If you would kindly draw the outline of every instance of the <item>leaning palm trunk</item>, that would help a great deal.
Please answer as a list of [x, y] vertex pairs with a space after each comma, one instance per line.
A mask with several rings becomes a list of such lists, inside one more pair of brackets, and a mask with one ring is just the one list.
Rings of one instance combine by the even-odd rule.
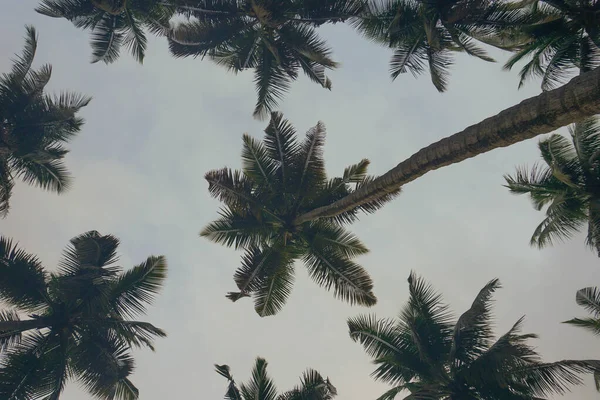
[[349, 195], [329, 205], [318, 208], [298, 217], [293, 224], [298, 225], [316, 219], [335, 216], [364, 204], [397, 189], [403, 185], [416, 179], [430, 171], [468, 159], [497, 148], [504, 147], [550, 132], [567, 125], [600, 113], [600, 67], [590, 72], [579, 75], [563, 86], [525, 100], [455, 134], [445, 138], [422, 149], [383, 175]]

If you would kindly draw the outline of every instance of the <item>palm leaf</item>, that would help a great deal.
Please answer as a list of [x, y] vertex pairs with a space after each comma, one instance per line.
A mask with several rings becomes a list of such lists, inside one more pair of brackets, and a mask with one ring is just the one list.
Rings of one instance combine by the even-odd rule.
[[111, 15], [107, 13], [103, 17], [95, 26], [92, 35], [91, 44], [93, 52], [92, 63], [102, 61], [108, 64], [114, 62], [118, 58], [120, 48], [126, 38], [121, 31], [120, 33], [121, 26], [123, 22], [122, 17]]
[[262, 317], [274, 315], [282, 309], [286, 302], [291, 292], [294, 281], [294, 267], [293, 269], [294, 258], [284, 252], [280, 252], [276, 261], [278, 267], [273, 271], [269, 271], [268, 275], [261, 279], [261, 284], [253, 294], [255, 305], [255, 309], [258, 315]]
[[596, 335], [600, 335], [600, 320], [593, 318], [574, 318], [563, 323], [565, 323], [585, 329], [592, 332]]
[[393, 320], [387, 319], [379, 319], [374, 315], [366, 315], [348, 319], [347, 322], [351, 339], [361, 344], [369, 355], [375, 359], [401, 352], [401, 346], [398, 342], [398, 332]]
[[228, 380], [228, 388], [225, 397], [226, 400], [242, 400], [241, 394], [234, 381], [233, 377], [230, 372], [230, 367], [227, 365], [219, 365], [215, 364], [215, 368], [217, 372], [220, 375], [224, 377]]
[[46, 288], [47, 275], [37, 257], [31, 255], [20, 249], [9, 239], [5, 237], [0, 237], [0, 300], [20, 309], [26, 311], [37, 311], [47, 306], [48, 302]]
[[63, 253], [62, 259], [59, 263], [59, 271], [63, 276], [78, 275], [88, 272], [96, 274], [109, 275], [113, 274], [119, 270], [119, 267], [109, 267], [109, 265], [115, 263], [118, 259], [116, 252], [119, 242], [117, 238], [111, 235], [102, 235], [96, 231], [89, 231], [70, 240], [70, 244]]
[[596, 287], [589, 287], [578, 290], [576, 296], [576, 300], [577, 304], [585, 308], [589, 312], [593, 314], [595, 318], [596, 317], [600, 316], [600, 289]]
[[124, 13], [126, 21], [126, 25], [125, 30], [126, 34], [122, 42], [130, 51], [134, 57], [139, 63], [143, 63], [146, 47], [147, 49], [147, 40], [141, 26], [140, 27], [141, 22], [136, 19], [132, 11], [129, 7], [126, 7]]
[[41, 151], [13, 161], [13, 168], [17, 171], [17, 175], [25, 182], [31, 185], [36, 185], [45, 190], [53, 191], [57, 193], [62, 193], [69, 189], [71, 185], [71, 177], [67, 169], [62, 160], [67, 151], [62, 151], [56, 152], [55, 149], [49, 149], [44, 152]]
[[[1, 354], [12, 348], [13, 348], [21, 342], [21, 330], [15, 331], [0, 331], [0, 354]], [[20, 321], [18, 313], [14, 310], [0, 310], [0, 322], [15, 321]]]
[[164, 256], [150, 256], [146, 261], [127, 271], [117, 278], [112, 286], [110, 293], [110, 300], [119, 315], [125, 315], [132, 317], [146, 312], [146, 305], [152, 303], [155, 297], [163, 287], [167, 274], [167, 264]]
[[266, 117], [278, 104], [290, 87], [290, 78], [269, 49], [263, 37], [260, 48], [260, 56], [257, 57], [257, 64], [255, 68], [255, 76], [254, 80], [258, 99], [253, 113], [254, 117], [261, 119]]
[[269, 156], [275, 165], [275, 169], [281, 176], [281, 181], [287, 184], [286, 177], [292, 167], [293, 160], [299, 149], [298, 145], [295, 139], [296, 132], [292, 125], [285, 119], [281, 113], [273, 112], [269, 124], [265, 130], [264, 146]]
[[222, 217], [210, 223], [201, 231], [200, 236], [205, 237], [213, 242], [237, 249], [244, 249], [250, 246], [257, 246], [261, 243], [269, 238], [271, 234], [271, 229], [262, 221], [258, 219], [252, 214], [240, 215], [228, 209], [221, 209], [220, 214]]
[[259, 185], [269, 189], [273, 189], [273, 182], [275, 173], [276, 165], [270, 157], [265, 147], [260, 141], [256, 140], [247, 134], [243, 134], [242, 161], [243, 174]]
[[266, 368], [268, 363], [262, 358], [257, 358], [255, 365], [252, 371], [252, 377], [250, 382], [246, 384], [242, 384], [240, 388], [240, 392], [245, 399], [276, 400], [277, 395], [275, 386], [271, 379], [267, 374]]

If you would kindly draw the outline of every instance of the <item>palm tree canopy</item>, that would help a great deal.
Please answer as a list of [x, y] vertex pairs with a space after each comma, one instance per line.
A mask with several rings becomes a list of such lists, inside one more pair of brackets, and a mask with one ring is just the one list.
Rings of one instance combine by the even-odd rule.
[[[0, 397], [8, 400], [58, 399], [68, 379], [77, 379], [96, 398], [110, 400], [116, 399], [131, 400], [138, 398], [138, 390], [128, 378], [134, 367], [134, 360], [130, 352], [131, 348], [144, 346], [153, 349], [153, 338], [166, 336], [165, 332], [149, 323], [132, 320], [144, 312], [162, 286], [166, 275], [166, 262], [163, 256], [152, 257], [127, 272], [115, 264], [118, 259], [116, 252], [119, 240], [112, 236], [90, 231], [72, 239], [63, 256], [56, 273], [48, 273], [37, 258], [20, 249], [7, 238], [0, 238], [0, 301], [12, 308], [0, 312]], [[21, 319], [21, 315], [27, 315], [29, 319]]]
[[352, 21], [356, 28], [368, 38], [376, 42], [387, 46], [394, 50], [390, 65], [390, 73], [393, 80], [401, 74], [410, 72], [415, 76], [429, 69], [431, 80], [440, 93], [446, 90], [453, 52], [463, 52], [489, 62], [494, 61], [478, 43], [480, 41], [486, 42], [494, 39], [495, 35], [513, 24], [518, 15], [514, 11], [505, 9], [501, 2], [486, 0], [453, 0], [431, 1], [396, 0], [384, 0], [369, 3], [369, 9], [363, 16]]
[[26, 30], [25, 45], [22, 54], [15, 59], [12, 70], [0, 76], [0, 216], [4, 217], [8, 213], [10, 198], [15, 178], [20, 178], [25, 182], [60, 194], [70, 186], [70, 176], [62, 160], [68, 152], [63, 145], [72, 139], [80, 130], [84, 121], [76, 115], [79, 110], [88, 104], [90, 98], [66, 92], [54, 98], [43, 91], [50, 79], [52, 70], [50, 65], [43, 65], [37, 70], [31, 69], [37, 47], [37, 34], [33, 27], [27, 26]]
[[363, 6], [361, 0], [326, 0], [314, 1], [286, 0], [225, 0], [204, 2], [201, 8], [189, 6], [190, 1], [177, 0], [178, 9], [193, 20], [180, 23], [174, 27], [169, 36], [170, 52], [176, 57], [205, 56], [235, 73], [253, 68], [258, 100], [254, 112], [255, 117], [262, 118], [268, 116], [289, 89], [291, 82], [297, 79], [300, 69], [308, 78], [327, 89], [331, 89], [331, 82], [324, 72], [328, 69], [333, 69], [338, 65], [331, 57], [331, 50], [323, 40], [318, 37], [315, 27], [327, 22], [334, 22], [351, 18], [359, 14]]
[[204, 228], [201, 235], [219, 244], [244, 250], [242, 265], [233, 276], [240, 292], [229, 293], [227, 297], [234, 301], [246, 296], [254, 296], [256, 312], [262, 316], [273, 315], [282, 308], [291, 291], [294, 277], [294, 261], [302, 259], [314, 281], [328, 289], [333, 288], [335, 296], [349, 302], [367, 306], [375, 304], [376, 299], [372, 292], [372, 282], [367, 272], [351, 259], [368, 251], [357, 237], [345, 230], [342, 226], [357, 220], [359, 211], [373, 212], [397, 195], [397, 191], [331, 218], [294, 225], [296, 217], [341, 198], [374, 179], [367, 175], [368, 159], [345, 169], [343, 176], [330, 179], [326, 176], [323, 154], [325, 139], [325, 127], [321, 122], [309, 130], [302, 142], [297, 142], [295, 129], [278, 113], [273, 113], [262, 143], [247, 134], [243, 136], [242, 171], [233, 171], [227, 168], [210, 171], [205, 176], [209, 183], [209, 193], [224, 204], [220, 212], [221, 217]]
[[558, 134], [554, 134], [539, 143], [539, 147], [545, 167], [535, 166], [529, 172], [524, 168], [518, 168], [515, 176], [506, 176], [507, 186], [513, 194], [529, 194], [536, 210], [541, 210], [546, 206], [546, 217], [536, 229], [531, 239], [531, 244], [541, 248], [550, 245], [556, 240], [568, 239], [587, 224], [587, 233], [586, 243], [600, 254], [600, 128], [596, 118], [591, 118], [576, 124], [569, 129], [571, 140]]
[[251, 374], [251, 379], [249, 383], [242, 384], [238, 387], [231, 374], [229, 366], [225, 365], [215, 365], [216, 372], [228, 380], [228, 386], [224, 399], [232, 400], [332, 400], [337, 394], [337, 390], [331, 383], [328, 378], [323, 378], [317, 371], [310, 369], [303, 373], [301, 380], [301, 384], [290, 390], [281, 394], [277, 394], [277, 390], [272, 380], [268, 375], [266, 370], [268, 363], [263, 359], [259, 357], [256, 361]]
[[510, 69], [523, 59], [529, 59], [520, 72], [520, 88], [528, 78], [537, 76], [542, 77], [542, 89], [548, 90], [565, 83], [572, 76], [571, 72], [575, 69], [580, 73], [590, 71], [600, 65], [600, 22], [597, 17], [600, 10], [600, 3], [594, 0], [537, 0], [521, 2], [526, 18], [520, 29], [529, 39], [521, 45], [505, 65], [505, 69]]
[[533, 347], [526, 343], [537, 335], [520, 333], [523, 317], [505, 334], [494, 340], [491, 324], [491, 295], [501, 286], [497, 278], [491, 281], [481, 289], [469, 309], [455, 321], [439, 294], [421, 278], [411, 273], [409, 280], [409, 299], [397, 319], [378, 319], [374, 315], [351, 318], [348, 322], [350, 337], [361, 344], [377, 366], [373, 374], [375, 379], [388, 383], [394, 387], [378, 398], [382, 400], [391, 400], [404, 391], [411, 392], [405, 399], [445, 399], [449, 398], [492, 400], [544, 398], [552, 394], [562, 394], [571, 386], [582, 382], [577, 374], [591, 372], [600, 369], [600, 361], [592, 360], [581, 361], [565, 360], [553, 363], [544, 363]]
[[137, 61], [142, 64], [147, 46], [146, 29], [152, 33], [163, 35], [168, 29], [170, 20], [175, 10], [171, 7], [162, 5], [160, 1], [154, 0], [40, 0], [40, 4], [35, 10], [41, 14], [56, 18], [63, 18], [69, 20], [78, 28], [91, 31], [92, 62], [102, 61], [108, 64], [116, 61], [119, 56], [121, 47], [126, 47]]

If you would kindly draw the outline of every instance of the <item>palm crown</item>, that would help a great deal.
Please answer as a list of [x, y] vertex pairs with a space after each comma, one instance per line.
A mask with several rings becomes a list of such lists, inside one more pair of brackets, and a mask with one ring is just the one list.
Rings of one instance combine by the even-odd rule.
[[253, 294], [257, 313], [262, 316], [273, 315], [282, 308], [292, 288], [294, 260], [303, 260], [312, 278], [319, 284], [329, 289], [333, 287], [336, 296], [348, 302], [369, 306], [375, 304], [376, 299], [372, 292], [372, 282], [366, 271], [351, 258], [367, 252], [366, 247], [352, 234], [343, 229], [342, 225], [356, 220], [359, 209], [370, 213], [398, 194], [398, 190], [332, 218], [295, 224], [295, 219], [306, 212], [344, 197], [374, 179], [367, 175], [368, 159], [346, 168], [342, 177], [327, 179], [323, 159], [325, 128], [321, 123], [309, 130], [302, 144], [296, 141], [294, 128], [279, 113], [273, 113], [262, 143], [247, 135], [243, 136], [242, 171], [233, 171], [227, 168], [211, 171], [206, 174], [210, 193], [225, 204], [220, 212], [221, 218], [208, 225], [200, 234], [211, 240], [227, 246], [245, 250], [241, 266], [233, 276], [240, 292], [229, 293], [228, 297], [234, 301]]
[[229, 382], [225, 397], [228, 400], [332, 400], [337, 394], [336, 388], [332, 385], [328, 378], [324, 379], [317, 371], [310, 369], [305, 372], [301, 379], [301, 385], [297, 386], [293, 389], [278, 395], [275, 385], [271, 379], [267, 374], [267, 362], [261, 358], [257, 358], [252, 371], [252, 377], [250, 382], [246, 384], [241, 384], [239, 388], [231, 375], [229, 366], [225, 365], [215, 365], [217, 373], [226, 378]]
[[27, 183], [39, 186], [45, 189], [61, 193], [69, 187], [70, 179], [68, 172], [62, 161], [68, 151], [62, 145], [70, 140], [80, 131], [83, 121], [76, 113], [89, 102], [89, 98], [66, 92], [57, 97], [52, 97], [44, 93], [44, 89], [50, 78], [52, 70], [50, 65], [44, 65], [37, 70], [31, 70], [37, 46], [36, 30], [32, 27], [27, 27], [26, 43], [22, 54], [15, 60], [11, 72], [4, 74], [0, 77], [0, 216], [5, 216], [9, 208], [9, 202], [15, 178], [20, 178]]
[[236, 73], [248, 69], [254, 69], [254, 78], [258, 98], [254, 112], [255, 117], [264, 117], [277, 106], [278, 102], [288, 90], [291, 82], [297, 78], [300, 69], [313, 81], [325, 88], [331, 89], [331, 82], [325, 74], [325, 70], [334, 68], [338, 65], [331, 57], [331, 51], [324, 41], [318, 37], [314, 27], [322, 24], [346, 19], [358, 14], [362, 7], [361, 2], [356, 0], [328, 0], [314, 1], [286, 0], [232, 0], [206, 1], [201, 8], [184, 6], [189, 2], [180, 0], [181, 6], [177, 9], [196, 19], [176, 25], [169, 36], [169, 43], [172, 54], [177, 57], [196, 56], [206, 57]]
[[569, 129], [571, 140], [558, 134], [554, 134], [539, 143], [539, 148], [546, 167], [534, 166], [529, 173], [525, 168], [517, 169], [516, 176], [506, 176], [507, 186], [513, 194], [529, 194], [536, 210], [541, 210], [546, 207], [546, 217], [535, 230], [530, 243], [541, 248], [550, 245], [557, 239], [561, 240], [569, 238], [587, 223], [587, 234], [586, 243], [600, 254], [600, 126], [596, 117], [578, 123]]
[[78, 28], [92, 30], [91, 44], [93, 52], [92, 62], [102, 61], [108, 64], [114, 62], [118, 58], [122, 45], [127, 48], [138, 62], [143, 62], [147, 45], [147, 40], [144, 28], [155, 34], [164, 34], [168, 29], [170, 20], [174, 11], [173, 7], [163, 5], [161, 1], [153, 0], [42, 0], [36, 11], [44, 15], [56, 18], [64, 18], [70, 21]]
[[351, 22], [367, 37], [395, 50], [390, 63], [390, 74], [394, 80], [401, 74], [409, 72], [416, 76], [429, 69], [431, 80], [440, 93], [447, 89], [449, 69], [452, 63], [452, 52], [465, 52], [486, 61], [494, 61], [476, 42], [492, 40], [495, 34], [505, 29], [516, 17], [515, 13], [500, 6], [498, 2], [486, 0], [444, 0], [440, 1], [410, 0], [386, 0], [369, 3], [369, 11]]
[[[166, 263], [164, 257], [149, 257], [145, 262], [125, 272], [113, 263], [117, 262], [116, 250], [119, 243], [115, 237], [91, 231], [71, 239], [55, 274], [46, 272], [37, 258], [16, 247], [9, 239], [0, 238], [0, 301], [11, 307], [0, 312], [0, 349], [3, 357], [0, 363], [0, 397], [8, 400], [58, 399], [68, 379], [77, 379], [97, 398], [110, 400], [115, 399], [132, 400], [138, 398], [138, 390], [128, 378], [134, 367], [134, 361], [130, 351], [131, 347], [147, 346], [153, 350], [153, 338], [166, 336], [163, 331], [149, 323], [130, 319], [145, 312], [146, 306], [160, 289], [166, 276]], [[22, 314], [28, 314], [28, 319], [21, 320]]]
[[590, 71], [600, 65], [600, 25], [597, 16], [600, 11], [600, 2], [593, 0], [550, 0], [540, 1], [521, 1], [523, 14], [520, 29], [527, 39], [515, 49], [515, 53], [505, 65], [505, 69], [510, 69], [523, 59], [529, 59], [520, 72], [520, 87], [529, 77], [542, 76], [542, 89], [548, 90], [564, 83], [570, 75], [570, 71], [577, 69], [579, 73]]
[[577, 373], [592, 372], [600, 368], [600, 361], [593, 360], [581, 361], [565, 360], [553, 363], [543, 363], [535, 350], [527, 344], [527, 340], [538, 337], [533, 334], [520, 334], [522, 318], [504, 335], [494, 340], [491, 324], [491, 296], [500, 286], [498, 279], [491, 280], [479, 293], [470, 308], [455, 321], [440, 296], [421, 278], [411, 273], [409, 281], [410, 298], [397, 319], [378, 319], [374, 316], [359, 316], [348, 321], [350, 337], [363, 345], [368, 354], [373, 357], [377, 368], [372, 375], [377, 379], [395, 386], [378, 399], [391, 400], [404, 391], [411, 392], [405, 399], [479, 399], [483, 400], [536, 399], [557, 393], [563, 393], [570, 385], [582, 383]]

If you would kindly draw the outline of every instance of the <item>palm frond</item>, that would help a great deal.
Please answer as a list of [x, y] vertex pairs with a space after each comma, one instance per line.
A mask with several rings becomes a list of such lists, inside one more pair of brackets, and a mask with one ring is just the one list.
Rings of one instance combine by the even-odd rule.
[[398, 331], [393, 320], [389, 319], [379, 319], [374, 315], [365, 315], [352, 318], [349, 318], [347, 322], [351, 339], [361, 344], [369, 355], [376, 359], [402, 352], [401, 351], [401, 344], [397, 342], [399, 337]]
[[270, 157], [265, 146], [259, 141], [247, 134], [243, 134], [242, 159], [242, 166], [244, 175], [260, 185], [272, 190], [273, 187], [275, 176], [276, 165]]
[[52, 151], [56, 149], [49, 149], [45, 151], [39, 151], [33, 154], [30, 154], [25, 157], [13, 160], [12, 167], [16, 172], [16, 176], [20, 177], [23, 181], [31, 185], [39, 186], [40, 188], [58, 193], [62, 193], [68, 190], [71, 185], [71, 176], [62, 160], [67, 151], [64, 150], [59, 152]]
[[136, 60], [140, 63], [143, 63], [144, 58], [147, 45], [147, 41], [141, 25], [141, 21], [138, 21], [129, 7], [125, 7], [124, 13], [126, 24], [124, 29], [126, 33], [123, 39], [122, 44], [127, 47]]
[[546, 212], [546, 217], [538, 226], [535, 230], [531, 238], [530, 243], [532, 246], [536, 246], [540, 249], [553, 244], [557, 240], [562, 241], [571, 238], [587, 221], [587, 215], [584, 208], [585, 205], [582, 199], [558, 197], [554, 199], [553, 203], [549, 206]]
[[230, 367], [227, 365], [219, 365], [215, 364], [215, 369], [219, 375], [224, 376], [228, 381], [228, 386], [227, 391], [225, 395], [225, 400], [242, 400], [241, 394], [234, 381], [233, 377], [230, 372]]
[[0, 237], [0, 300], [20, 309], [26, 311], [37, 311], [48, 305], [46, 286], [47, 275], [42, 266], [38, 258], [20, 249], [9, 239], [5, 237]]
[[296, 131], [289, 121], [283, 118], [283, 114], [276, 112], [272, 112], [269, 124], [265, 130], [264, 145], [269, 156], [273, 162], [277, 173], [281, 175], [280, 179], [283, 184], [286, 184], [286, 178], [290, 172], [293, 160], [299, 149], [296, 139]]
[[257, 64], [255, 68], [255, 74], [254, 81], [258, 98], [253, 115], [257, 118], [261, 119], [266, 117], [278, 104], [278, 103], [288, 91], [290, 86], [290, 78], [276, 58], [274, 57], [273, 52], [268, 49], [264, 38], [261, 44], [260, 54], [257, 58]]
[[254, 208], [258, 205], [258, 200], [253, 194], [252, 182], [244, 175], [238, 171], [233, 171], [227, 168], [209, 171], [204, 175], [209, 184], [208, 190], [211, 196], [226, 204], [228, 207], [237, 212], [242, 212]]
[[255, 310], [259, 316], [264, 317], [274, 315], [282, 309], [286, 302], [291, 292], [294, 281], [294, 269], [293, 264], [295, 260], [293, 256], [280, 252], [278, 256], [276, 269], [263, 278], [259, 287], [253, 293], [255, 304]]
[[600, 317], [600, 289], [596, 287], [588, 287], [578, 290], [576, 296], [576, 300], [577, 304], [583, 307], [595, 317]]
[[8, 213], [10, 206], [10, 199], [14, 185], [13, 179], [10, 174], [10, 167], [6, 161], [0, 161], [0, 218], [4, 218]]
[[596, 335], [600, 335], [600, 320], [593, 318], [573, 318], [573, 319], [563, 322], [571, 325], [582, 328], [592, 332]]
[[469, 309], [459, 317], [454, 327], [452, 347], [450, 355], [450, 360], [453, 364], [453, 368], [459, 368], [464, 363], [468, 363], [486, 351], [489, 346], [492, 339], [492, 330], [490, 325], [491, 311], [491, 298], [493, 293], [501, 287], [498, 279], [494, 279], [484, 286], [478, 294]]
[[557, 197], [564, 196], [567, 189], [562, 183], [555, 179], [550, 168], [543, 168], [536, 164], [531, 169], [529, 173], [526, 168], [517, 168], [515, 176], [505, 175], [504, 177], [507, 183], [506, 187], [513, 193], [519, 195], [528, 193], [531, 198], [534, 208], [539, 211], [546, 205], [551, 202]]
[[150, 256], [146, 261], [125, 272], [115, 280], [110, 292], [110, 300], [119, 315], [126, 315], [131, 317], [142, 314], [146, 311], [146, 305], [152, 303], [155, 297], [163, 287], [167, 274], [167, 263], [164, 256]]
[[344, 257], [351, 258], [368, 253], [368, 249], [355, 235], [338, 226], [325, 221], [314, 221], [311, 225], [304, 229], [303, 235], [307, 235], [307, 241], [311, 242], [314, 241], [319, 248], [341, 253]]
[[326, 132], [324, 124], [320, 122], [307, 132], [305, 140], [301, 143], [299, 152], [294, 164], [294, 169], [297, 175], [294, 181], [297, 182], [296, 195], [296, 199], [302, 199], [309, 190], [313, 190], [323, 184], [326, 178], [325, 168], [323, 154], [323, 149], [325, 142]]
[[373, 285], [371, 278], [365, 269], [358, 264], [350, 260], [342, 254], [322, 245], [316, 241], [309, 244], [308, 251], [304, 258], [309, 274], [314, 281], [319, 285], [324, 287], [328, 290], [334, 289], [334, 296], [353, 305], [357, 304], [368, 307], [376, 304], [377, 300], [372, 291]]
[[153, 351], [154, 351], [154, 340], [156, 336], [162, 338], [167, 336], [166, 332], [147, 322], [133, 321], [127, 321], [120, 318], [99, 318], [90, 321], [86, 321], [89, 327], [97, 326], [101, 329], [110, 329], [120, 339], [124, 340], [128, 344], [137, 347], [147, 347]]
[[237, 249], [244, 249], [250, 246], [257, 246], [269, 238], [272, 233], [270, 227], [250, 213], [243, 216], [233, 212], [228, 209], [221, 209], [220, 214], [222, 217], [210, 223], [201, 231], [200, 236], [205, 237], [213, 242]]
[[577, 375], [581, 374], [594, 373], [600, 371], [600, 361], [596, 360], [563, 360], [558, 362], [548, 363], [541, 363], [534, 365], [524, 367], [513, 372], [516, 376], [523, 379], [533, 390], [535, 396], [545, 397], [555, 394], [564, 394], [568, 391], [570, 387], [581, 384], [583, 380]]
[[271, 379], [268, 375], [266, 370], [267, 366], [267, 362], [261, 358], [258, 357], [253, 368], [251, 380], [248, 384], [241, 384], [240, 391], [243, 397], [247, 399], [276, 400], [277, 395], [275, 386]]
[[25, 44], [21, 55], [17, 56], [17, 58], [13, 60], [13, 66], [11, 72], [7, 78], [12, 81], [17, 82], [22, 82], [29, 73], [34, 59], [37, 47], [37, 33], [34, 26], [26, 26]]
[[447, 88], [449, 76], [449, 68], [452, 64], [452, 59], [448, 50], [435, 50], [428, 46], [427, 51], [427, 56], [430, 74], [432, 82], [439, 92], [444, 92]]
[[[0, 330], [0, 354], [1, 354], [12, 348], [13, 348], [21, 342], [21, 330]], [[18, 313], [14, 310], [0, 310], [0, 322], [15, 321], [20, 321]]]
[[103, 17], [93, 28], [91, 40], [91, 44], [93, 52], [92, 63], [95, 63], [101, 61], [107, 64], [114, 62], [118, 58], [120, 48], [123, 43], [125, 36], [120, 30], [122, 23], [122, 17], [113, 15], [107, 13]]

